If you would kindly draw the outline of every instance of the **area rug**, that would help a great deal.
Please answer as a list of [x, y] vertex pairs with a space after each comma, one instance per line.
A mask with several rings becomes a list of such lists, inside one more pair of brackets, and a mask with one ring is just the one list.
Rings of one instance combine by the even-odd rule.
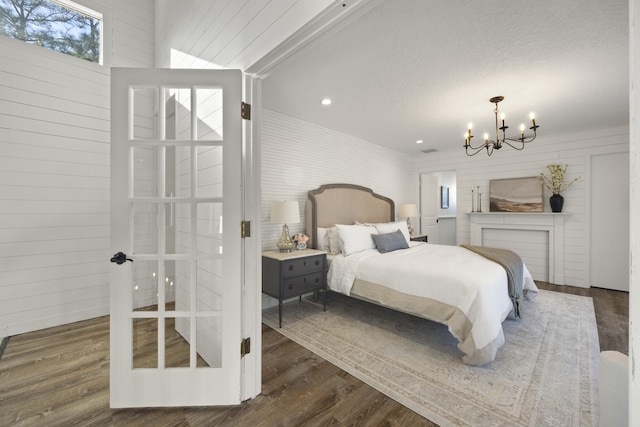
[[284, 304], [282, 328], [278, 328], [278, 308], [274, 307], [263, 311], [264, 323], [296, 342], [440, 426], [597, 426], [599, 414], [598, 397], [598, 376], [599, 344], [592, 298], [541, 290], [536, 299], [523, 303], [521, 320], [506, 319], [503, 325], [506, 342], [492, 363], [482, 367], [463, 365], [456, 341], [444, 325], [407, 315], [334, 293], [329, 293], [326, 312], [322, 311], [322, 306], [311, 299]]

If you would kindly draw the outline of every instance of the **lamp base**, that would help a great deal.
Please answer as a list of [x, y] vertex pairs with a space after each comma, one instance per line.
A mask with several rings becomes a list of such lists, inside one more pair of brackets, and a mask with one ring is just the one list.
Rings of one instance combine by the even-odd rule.
[[281, 252], [291, 252], [294, 246], [294, 243], [290, 236], [289, 231], [287, 224], [284, 224], [282, 234], [280, 239], [276, 244], [280, 251]]
[[407, 227], [410, 235], [412, 235], [414, 230], [408, 217], [407, 220]]

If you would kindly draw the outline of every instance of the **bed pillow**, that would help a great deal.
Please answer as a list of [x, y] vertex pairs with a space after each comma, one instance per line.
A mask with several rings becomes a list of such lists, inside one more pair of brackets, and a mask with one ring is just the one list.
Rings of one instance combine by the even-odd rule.
[[327, 228], [319, 227], [317, 229], [317, 241], [313, 243], [315, 244], [315, 248], [321, 250], [328, 252], [329, 252], [328, 246], [326, 249], [325, 246], [325, 240], [327, 233]]
[[334, 226], [333, 226], [326, 229], [326, 232], [324, 238], [324, 242], [323, 246], [325, 251], [332, 255], [339, 255], [342, 251], [338, 229]]
[[410, 241], [410, 233], [409, 233], [406, 221], [395, 221], [397, 222], [381, 223], [374, 224], [379, 234], [384, 234], [394, 232], [397, 230], [400, 230], [405, 238], [407, 243]]
[[404, 235], [401, 230], [397, 230], [394, 232], [382, 234], [374, 234], [371, 236], [374, 241], [379, 252], [384, 253], [390, 252], [401, 249], [407, 249], [409, 246], [406, 240]]
[[341, 246], [343, 255], [346, 256], [369, 249], [375, 249], [376, 247], [371, 234], [378, 234], [377, 229], [374, 227], [363, 225], [346, 225], [336, 224], [339, 233]]

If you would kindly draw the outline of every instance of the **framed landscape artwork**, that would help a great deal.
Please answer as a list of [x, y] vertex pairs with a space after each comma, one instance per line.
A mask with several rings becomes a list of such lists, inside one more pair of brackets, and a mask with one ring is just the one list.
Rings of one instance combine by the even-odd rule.
[[538, 177], [526, 177], [522, 178], [517, 178], [490, 180], [490, 212], [543, 212], [543, 189], [542, 184]]

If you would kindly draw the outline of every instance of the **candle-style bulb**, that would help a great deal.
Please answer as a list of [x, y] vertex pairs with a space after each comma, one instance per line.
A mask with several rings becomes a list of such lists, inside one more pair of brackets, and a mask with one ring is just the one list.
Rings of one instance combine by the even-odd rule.
[[532, 121], [535, 120], [535, 115], [532, 111], [529, 116]]
[[468, 125], [468, 129], [471, 130], [473, 126], [471, 122], [469, 122]]
[[500, 116], [501, 120], [504, 121], [506, 117], [505, 113], [503, 111]]
[[525, 129], [525, 127], [524, 123], [521, 123], [520, 128], [521, 133], [523, 133]]
[[489, 140], [489, 136], [488, 133], [484, 133], [484, 137], [485, 141], [488, 141]]

